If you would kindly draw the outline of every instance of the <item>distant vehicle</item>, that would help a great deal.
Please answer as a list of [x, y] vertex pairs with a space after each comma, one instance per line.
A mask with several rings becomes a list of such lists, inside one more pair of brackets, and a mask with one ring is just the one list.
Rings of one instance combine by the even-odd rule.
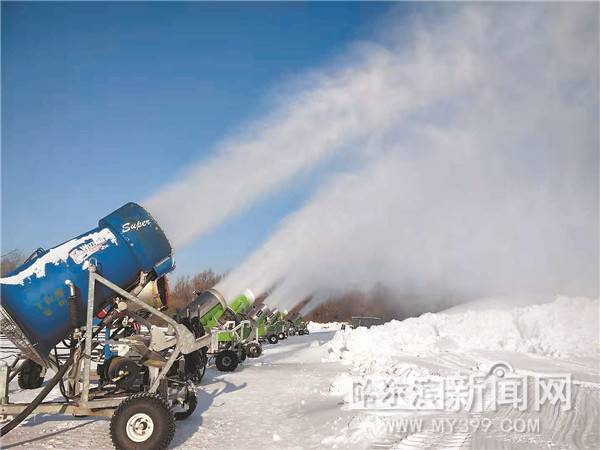
[[352, 329], [355, 329], [359, 327], [363, 327], [370, 328], [371, 326], [380, 325], [384, 323], [383, 319], [376, 317], [352, 317], [351, 326]]

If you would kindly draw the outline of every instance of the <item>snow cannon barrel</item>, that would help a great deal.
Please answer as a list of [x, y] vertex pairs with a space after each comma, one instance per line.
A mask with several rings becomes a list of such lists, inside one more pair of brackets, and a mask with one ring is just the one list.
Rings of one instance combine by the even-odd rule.
[[287, 311], [285, 310], [282, 312], [278, 311], [278, 309], [274, 309], [272, 314], [269, 318], [270, 323], [279, 323], [285, 320], [285, 319], [287, 315]]
[[218, 326], [219, 321], [227, 309], [227, 304], [222, 294], [215, 289], [209, 289], [198, 294], [196, 298], [187, 308], [188, 317], [197, 319], [205, 329], [210, 329]]
[[267, 317], [269, 321], [277, 320], [275, 319], [279, 316], [279, 312], [277, 308], [275, 308], [269, 312]]
[[262, 304], [263, 305], [254, 305], [248, 314], [248, 317], [255, 322], [259, 323], [263, 323], [266, 321], [268, 313], [268, 309], [266, 305]]
[[[140, 284], [140, 273], [146, 273], [149, 280], [158, 279], [173, 269], [172, 248], [166, 236], [149, 212], [135, 203], [127, 203], [99, 221], [98, 227], [48, 250], [39, 249], [23, 264], [0, 280], [1, 295], [0, 324], [4, 334], [28, 357], [47, 367], [47, 357], [53, 347], [62, 340], [68, 337], [75, 327], [75, 315], [83, 324], [88, 298], [89, 273], [87, 269], [93, 264], [98, 274], [124, 289], [130, 291]], [[94, 300], [94, 313], [98, 312], [106, 302], [115, 297], [115, 293], [102, 285], [96, 284]], [[71, 295], [69, 284], [74, 287], [75, 296]]]
[[258, 322], [258, 328], [257, 333], [259, 337], [265, 337], [267, 333], [267, 324], [268, 318], [271, 313], [270, 309], [266, 305], [262, 305], [258, 311], [254, 312], [252, 319]]
[[253, 293], [250, 289], [246, 289], [243, 294], [234, 299], [228, 307], [236, 314], [243, 314], [250, 310], [255, 301], [255, 297]]

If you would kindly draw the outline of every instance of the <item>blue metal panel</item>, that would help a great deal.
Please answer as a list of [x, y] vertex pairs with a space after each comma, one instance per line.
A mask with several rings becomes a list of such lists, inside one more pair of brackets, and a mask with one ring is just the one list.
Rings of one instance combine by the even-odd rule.
[[[88, 279], [88, 263], [93, 260], [99, 274], [126, 290], [132, 288], [138, 281], [140, 272], [150, 272], [157, 266], [157, 276], [162, 276], [174, 267], [171, 255], [172, 250], [168, 240], [156, 222], [146, 210], [134, 203], [128, 203], [99, 221], [99, 227], [94, 229], [43, 253], [39, 252], [34, 260], [29, 261], [0, 280], [2, 306], [21, 329], [42, 356], [46, 356], [55, 345], [72, 331], [69, 314], [67, 280], [71, 280], [77, 288], [82, 305], [87, 304]], [[103, 286], [97, 285], [95, 300], [95, 313], [115, 295]]]

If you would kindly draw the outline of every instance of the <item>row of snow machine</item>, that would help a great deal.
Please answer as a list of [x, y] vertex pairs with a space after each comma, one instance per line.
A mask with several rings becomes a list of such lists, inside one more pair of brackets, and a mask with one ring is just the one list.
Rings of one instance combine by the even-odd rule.
[[[271, 310], [264, 304], [255, 304], [255, 295], [249, 289], [229, 303], [215, 288], [204, 291], [194, 293], [195, 298], [188, 306], [177, 311], [175, 318], [177, 322], [185, 324], [199, 338], [203, 336], [209, 337], [206, 346], [186, 358], [187, 372], [194, 383], [200, 383], [204, 375], [207, 365], [214, 364], [219, 371], [232, 372], [247, 358], [260, 358], [265, 343], [275, 344], [291, 336], [310, 334], [306, 322], [300, 314], [289, 315], [286, 311]], [[97, 366], [98, 375], [108, 381], [119, 379], [121, 386], [131, 377], [124, 362], [134, 353], [137, 332], [145, 325], [125, 315], [119, 325], [122, 329], [118, 340], [110, 340], [111, 330], [106, 328], [102, 351], [96, 352], [99, 362]], [[42, 386], [47, 370], [30, 358], [19, 363], [18, 384], [21, 389], [35, 389]], [[161, 289], [154, 283], [149, 283], [140, 295], [144, 300], [165, 305], [167, 301], [159, 298]], [[69, 344], [65, 342], [67, 349]]]

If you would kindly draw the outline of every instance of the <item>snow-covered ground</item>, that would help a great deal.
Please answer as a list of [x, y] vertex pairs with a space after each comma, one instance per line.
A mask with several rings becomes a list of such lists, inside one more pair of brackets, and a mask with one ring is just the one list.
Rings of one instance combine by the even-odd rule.
[[[598, 415], [600, 403], [599, 343], [599, 300], [560, 297], [554, 301], [538, 305], [502, 308], [498, 302], [461, 306], [445, 313], [427, 314], [400, 322], [394, 321], [375, 328], [339, 331], [331, 341], [329, 360], [343, 362], [350, 370], [336, 377], [331, 390], [344, 397], [346, 409], [356, 405], [356, 388], [371, 382], [394, 380], [387, 392], [407, 396], [398, 400], [402, 407], [358, 414], [338, 436], [326, 441], [344, 447], [357, 445], [407, 448], [600, 448]], [[457, 400], [477, 399], [480, 391], [493, 396], [497, 404], [490, 398], [479, 407], [459, 407]], [[439, 396], [422, 403], [426, 391], [410, 391], [421, 382], [420, 387], [440, 387]], [[499, 363], [508, 368], [504, 377], [489, 376], [490, 370]], [[410, 429], [411, 423], [406, 419], [418, 419], [421, 430]], [[559, 384], [571, 375], [573, 383]], [[439, 407], [446, 394], [445, 407]], [[456, 385], [464, 387], [458, 395]], [[454, 431], [449, 424], [456, 419]], [[485, 390], [477, 391], [477, 386], [484, 386]], [[558, 393], [564, 393], [564, 401]]]
[[[336, 433], [338, 416], [347, 416], [340, 408], [340, 399], [330, 395], [329, 388], [333, 379], [345, 369], [341, 363], [324, 363], [328, 355], [327, 344], [335, 333], [331, 331], [291, 337], [275, 345], [265, 345], [265, 354], [259, 359], [247, 361], [232, 373], [224, 374], [213, 368], [208, 369], [202, 384], [197, 391], [199, 404], [194, 414], [185, 421], [177, 423], [177, 431], [171, 447], [185, 449], [320, 448], [323, 437]], [[108, 431], [109, 419], [87, 418], [74, 418], [67, 416], [33, 416], [2, 439], [2, 448], [26, 449], [49, 448], [61, 449], [72, 448], [112, 448]], [[38, 391], [19, 392], [16, 383], [12, 383], [10, 396], [12, 401], [24, 401]]]
[[339, 322], [320, 323], [311, 321], [307, 325], [308, 330], [311, 332], [336, 331], [340, 330], [345, 323]]
[[[560, 298], [547, 304], [504, 309], [464, 308], [443, 314], [430, 314], [400, 322], [396, 321], [370, 329], [340, 330], [338, 325], [321, 326], [312, 323], [310, 335], [291, 337], [276, 345], [266, 345], [264, 355], [256, 360], [248, 360], [233, 373], [223, 374], [209, 368], [202, 386], [198, 388], [199, 405], [192, 417], [178, 424], [172, 448], [190, 449], [419, 448], [599, 448], [600, 382], [598, 347], [598, 300]], [[465, 376], [485, 376], [497, 361], [503, 361], [515, 369], [500, 380], [527, 379], [526, 384], [550, 375], [572, 374], [571, 409], [566, 411], [562, 402], [541, 404], [540, 411], [500, 404], [494, 411], [488, 404], [474, 411], [456, 410], [356, 409], [356, 388], [365, 382], [383, 377], [405, 383], [416, 382], [427, 377], [449, 381]], [[37, 416], [30, 418], [2, 440], [2, 448], [111, 448], [107, 419]], [[519, 431], [506, 429], [538, 419], [538, 429]], [[17, 392], [17, 385], [11, 385], [11, 400], [24, 400], [34, 393]]]

